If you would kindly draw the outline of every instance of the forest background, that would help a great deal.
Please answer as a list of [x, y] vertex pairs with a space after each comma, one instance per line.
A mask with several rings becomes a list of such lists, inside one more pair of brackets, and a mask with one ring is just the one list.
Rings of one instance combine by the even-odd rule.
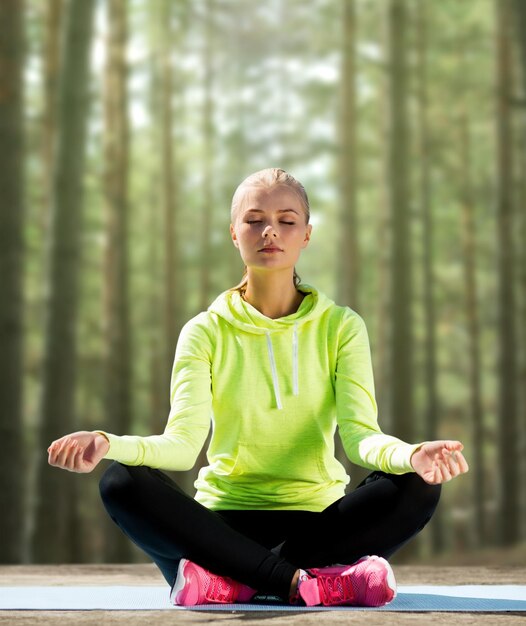
[[[47, 445], [69, 431], [101, 429], [119, 434], [149, 435], [162, 432], [168, 415], [170, 373], [179, 329], [224, 290], [238, 283], [244, 267], [228, 233], [232, 193], [245, 176], [264, 167], [282, 167], [300, 180], [309, 192], [313, 236], [296, 269], [304, 282], [315, 285], [340, 304], [352, 307], [365, 319], [370, 337], [381, 429], [411, 442], [440, 438], [462, 440], [471, 472], [444, 485], [438, 512], [423, 532], [393, 557], [393, 561], [448, 559], [458, 564], [473, 554], [489, 561], [503, 552], [525, 555], [526, 520], [526, 374], [526, 175], [526, 2], [515, 0], [3, 0], [0, 4], [0, 382], [0, 477], [0, 563], [149, 561], [108, 518], [98, 494], [98, 481], [108, 462], [84, 476], [48, 466]], [[203, 453], [194, 471], [172, 476], [191, 491], [198, 467], [207, 461]], [[347, 463], [353, 489], [368, 472]]]

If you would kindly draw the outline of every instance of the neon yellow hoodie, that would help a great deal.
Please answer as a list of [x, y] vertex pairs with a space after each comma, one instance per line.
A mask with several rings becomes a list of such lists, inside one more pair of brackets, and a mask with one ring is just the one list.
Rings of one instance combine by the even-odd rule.
[[100, 430], [111, 442], [106, 457], [130, 465], [141, 465], [170, 470], [188, 470], [194, 465], [212, 424], [212, 436], [207, 455], [209, 465], [200, 470], [196, 484], [196, 500], [212, 509], [297, 509], [320, 511], [342, 496], [349, 479], [342, 465], [334, 457], [334, 434], [337, 425], [347, 455], [354, 464], [395, 474], [415, 471], [410, 464], [410, 456], [422, 443], [412, 445], [383, 433], [378, 424], [368, 333], [363, 319], [349, 307], [339, 306], [312, 286], [302, 283], [296, 288], [306, 294], [296, 313], [277, 319], [270, 319], [241, 298], [237, 291], [224, 291], [208, 308], [187, 322], [180, 333], [176, 349], [171, 381], [171, 408], [164, 434], [145, 437], [113, 435]]

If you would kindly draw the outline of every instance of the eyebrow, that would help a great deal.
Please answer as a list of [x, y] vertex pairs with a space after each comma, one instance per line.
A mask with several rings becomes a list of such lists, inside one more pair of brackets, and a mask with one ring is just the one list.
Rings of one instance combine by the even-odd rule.
[[[299, 215], [299, 213], [295, 210], [291, 208], [288, 208], [284, 209], [280, 209], [276, 212], [280, 213], [291, 212], [295, 213]], [[256, 209], [252, 208], [254, 209], [248, 209], [245, 213], [255, 212], [260, 213], [264, 213], [264, 211], [260, 209]]]

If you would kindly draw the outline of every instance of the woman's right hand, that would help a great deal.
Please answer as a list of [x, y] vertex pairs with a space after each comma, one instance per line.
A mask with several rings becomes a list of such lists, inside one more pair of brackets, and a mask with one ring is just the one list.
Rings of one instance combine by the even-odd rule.
[[85, 473], [91, 472], [105, 455], [109, 449], [109, 442], [102, 434], [88, 431], [79, 431], [64, 436], [59, 439], [54, 441], [48, 448], [49, 457], [47, 462], [51, 465], [74, 472]]

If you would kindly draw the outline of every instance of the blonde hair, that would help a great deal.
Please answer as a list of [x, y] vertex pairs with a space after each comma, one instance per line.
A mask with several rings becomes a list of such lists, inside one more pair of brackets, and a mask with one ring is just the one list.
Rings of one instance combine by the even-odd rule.
[[[303, 208], [306, 224], [308, 224], [310, 219], [310, 209], [308, 197], [304, 187], [298, 180], [284, 170], [279, 168], [266, 168], [250, 175], [241, 182], [234, 193], [231, 206], [231, 223], [234, 225], [237, 219], [248, 189], [262, 189], [269, 190], [277, 187], [284, 186], [288, 188], [297, 195]], [[248, 278], [247, 268], [246, 265], [244, 271], [241, 281], [235, 286], [228, 290], [233, 291], [237, 290], [242, 295], [246, 289]], [[294, 268], [293, 282], [296, 287], [300, 283], [301, 279]]]

